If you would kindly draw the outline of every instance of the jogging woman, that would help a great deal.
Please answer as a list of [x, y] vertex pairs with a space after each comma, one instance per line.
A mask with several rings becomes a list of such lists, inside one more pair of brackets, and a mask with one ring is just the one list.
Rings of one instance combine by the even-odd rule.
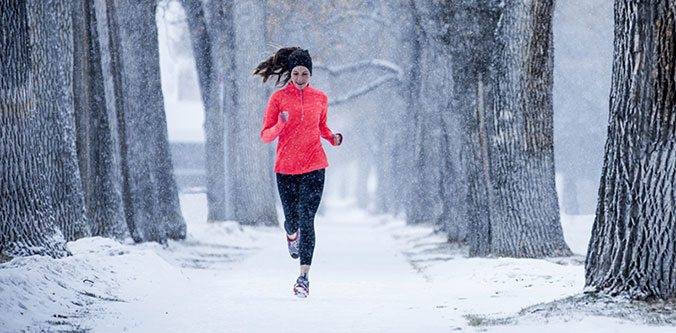
[[293, 288], [294, 293], [300, 297], [307, 297], [309, 293], [309, 284], [308, 275], [312, 261], [315, 244], [314, 218], [321, 200], [324, 185], [325, 169], [329, 164], [320, 141], [320, 136], [335, 146], [342, 144], [342, 136], [339, 132], [335, 134], [327, 127], [327, 113], [328, 99], [325, 93], [309, 86], [312, 73], [312, 61], [308, 51], [297, 47], [290, 47], [281, 49], [257, 66], [253, 75], [260, 75], [265, 83], [271, 76], [277, 76], [276, 85], [284, 87], [273, 93], [269, 100], [265, 113], [261, 135], [263, 142], [268, 143], [278, 138], [274, 171], [285, 217], [284, 225], [289, 253], [293, 259], [300, 258], [300, 274]]

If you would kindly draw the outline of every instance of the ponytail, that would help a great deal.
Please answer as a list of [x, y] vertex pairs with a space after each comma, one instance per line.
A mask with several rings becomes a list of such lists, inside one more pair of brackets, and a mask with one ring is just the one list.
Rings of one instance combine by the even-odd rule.
[[299, 50], [299, 47], [285, 47], [287, 48], [282, 48], [262, 62], [255, 68], [253, 75], [258, 75], [262, 77], [264, 84], [272, 76], [278, 76], [275, 85], [279, 87], [286, 85], [290, 79], [291, 75], [291, 72], [288, 68], [289, 55], [294, 51]]

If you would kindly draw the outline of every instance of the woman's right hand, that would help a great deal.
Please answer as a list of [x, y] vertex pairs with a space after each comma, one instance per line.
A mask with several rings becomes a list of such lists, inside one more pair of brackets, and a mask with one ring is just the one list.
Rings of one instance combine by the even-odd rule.
[[340, 146], [342, 143], [343, 139], [343, 135], [340, 133], [335, 133], [332, 138], [333, 138], [333, 145], [336, 146]]
[[283, 123], [286, 123], [288, 121], [289, 113], [285, 111], [282, 112], [281, 111], [279, 115], [282, 120]]

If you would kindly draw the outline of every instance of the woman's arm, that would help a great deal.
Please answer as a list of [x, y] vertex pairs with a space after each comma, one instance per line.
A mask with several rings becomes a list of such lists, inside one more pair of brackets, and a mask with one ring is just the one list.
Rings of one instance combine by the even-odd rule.
[[[334, 146], [339, 146], [342, 142], [342, 135], [339, 133], [335, 134], [328, 128], [327, 123], [328, 104], [327, 101], [323, 104], [325, 105], [320, 115], [320, 121], [319, 126], [320, 132], [320, 136], [331, 143]], [[337, 140], [337, 135], [339, 137]]]
[[263, 124], [263, 128], [261, 131], [261, 138], [264, 143], [268, 143], [274, 141], [278, 136], [286, 124], [286, 120], [281, 117], [280, 115], [278, 103], [276, 99], [274, 93], [270, 98], [265, 112]]

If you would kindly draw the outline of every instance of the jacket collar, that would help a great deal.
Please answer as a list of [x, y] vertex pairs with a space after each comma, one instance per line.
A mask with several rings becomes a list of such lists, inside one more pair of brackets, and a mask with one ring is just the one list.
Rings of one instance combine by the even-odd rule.
[[[286, 88], [287, 89], [291, 90], [289, 91], [300, 92], [301, 90], [297, 88], [295, 84], [293, 82], [289, 81]], [[307, 93], [309, 89], [307, 88], [310, 88], [310, 84], [308, 83], [304, 89], [303, 87], [303, 91]]]

